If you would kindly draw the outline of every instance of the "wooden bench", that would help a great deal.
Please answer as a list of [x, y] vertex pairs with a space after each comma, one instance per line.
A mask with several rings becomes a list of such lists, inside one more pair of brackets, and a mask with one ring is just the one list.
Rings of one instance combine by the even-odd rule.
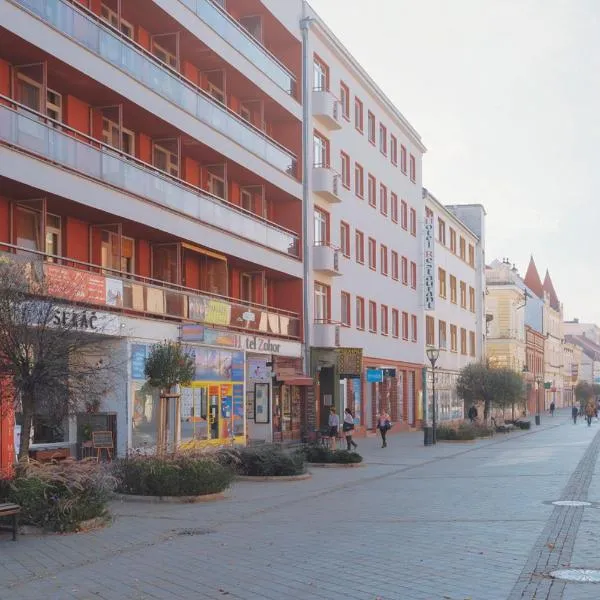
[[13, 541], [16, 541], [17, 537], [17, 518], [22, 508], [18, 505], [10, 503], [0, 503], [0, 518], [5, 517], [12, 517], [12, 523]]
[[508, 433], [514, 430], [515, 429], [515, 425], [511, 423], [505, 423], [497, 424], [495, 418], [492, 418], [491, 420], [494, 430], [499, 433]]

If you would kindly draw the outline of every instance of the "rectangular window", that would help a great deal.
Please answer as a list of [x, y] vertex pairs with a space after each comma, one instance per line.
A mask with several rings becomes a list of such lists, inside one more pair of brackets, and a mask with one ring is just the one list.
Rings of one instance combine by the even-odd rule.
[[460, 236], [459, 249], [459, 254], [461, 259], [464, 260], [466, 259], [466, 242], [464, 237]]
[[368, 111], [368, 138], [371, 143], [375, 146], [376, 138], [376, 123], [374, 114], [370, 111]]
[[369, 266], [372, 270], [376, 270], [376, 243], [375, 239], [369, 237], [368, 242], [368, 250]]
[[392, 222], [397, 223], [398, 223], [398, 199], [396, 194], [392, 192], [390, 197], [391, 199], [391, 216]]
[[373, 333], [377, 333], [377, 304], [373, 301], [369, 301], [369, 331]]
[[402, 337], [404, 340], [408, 340], [409, 330], [408, 332], [409, 326], [409, 316], [407, 312], [402, 312]]
[[395, 339], [399, 337], [399, 311], [396, 309], [392, 309], [392, 335]]
[[359, 164], [355, 162], [355, 194], [360, 198], [364, 198], [364, 172], [363, 167]]
[[342, 110], [342, 114], [345, 119], [349, 121], [350, 119], [350, 99], [349, 88], [344, 82], [340, 82], [340, 101]]
[[351, 324], [351, 306], [350, 295], [346, 292], [341, 292], [341, 324], [349, 327]]
[[416, 181], [416, 160], [415, 158], [411, 153], [410, 158], [410, 178], [413, 183], [417, 182]]
[[446, 226], [444, 221], [440, 218], [438, 218], [438, 239], [439, 243], [445, 246], [446, 244]]
[[384, 184], [380, 184], [380, 211], [382, 215], [387, 216], [388, 214], [388, 193], [387, 188]]
[[375, 207], [377, 206], [376, 193], [376, 180], [373, 175], [369, 174], [368, 177], [368, 201], [370, 206]]
[[330, 165], [329, 156], [330, 158], [329, 149], [329, 140], [315, 130], [313, 136], [313, 166], [317, 168], [328, 168]]
[[425, 217], [428, 218], [433, 218], [434, 214], [432, 210], [429, 207], [425, 207]]
[[402, 173], [406, 175], [407, 173], [407, 150], [405, 146], [401, 144], [401, 169]]
[[411, 235], [416, 237], [416, 210], [412, 207], [410, 210], [410, 231]]
[[440, 320], [438, 323], [438, 340], [439, 348], [445, 350], [447, 347], [447, 329], [445, 321]]
[[411, 261], [411, 287], [416, 290], [417, 284], [417, 267], [416, 263]]
[[361, 264], [364, 264], [364, 234], [360, 231], [356, 229], [355, 235], [356, 257], [356, 261]]
[[443, 268], [438, 268], [438, 283], [439, 295], [442, 299], [447, 297], [446, 276], [446, 272]]
[[457, 329], [456, 325], [450, 325], [450, 339], [451, 337], [450, 346], [451, 352], [457, 352], [458, 348], [457, 341]]
[[382, 304], [380, 308], [381, 328], [381, 334], [387, 336], [389, 332], [388, 325], [388, 307]]
[[464, 281], [460, 281], [460, 302], [461, 308], [462, 308], [466, 309], [467, 303], [467, 287], [465, 282]]
[[379, 130], [379, 146], [381, 154], [387, 155], [387, 129], [384, 125], [380, 123]]
[[475, 290], [473, 287], [469, 286], [469, 308], [470, 312], [475, 313], [476, 309], [475, 308]]
[[329, 232], [329, 214], [318, 207], [314, 207], [313, 213], [314, 231], [314, 244], [317, 246], [328, 245], [330, 237]]
[[457, 303], [457, 280], [455, 276], [451, 274], [449, 279], [450, 285], [450, 301], [455, 304]]
[[435, 326], [435, 322], [434, 318], [430, 316], [426, 316], [426, 330], [425, 334], [426, 338], [426, 346], [435, 346], [435, 332], [434, 330]]
[[468, 251], [468, 264], [472, 267], [476, 266], [475, 265], [474, 248], [472, 244], [469, 244]]
[[345, 257], [350, 257], [350, 227], [348, 223], [342, 221], [340, 224], [340, 247]]
[[396, 137], [394, 135], [390, 135], [390, 156], [391, 162], [393, 165], [397, 165], [398, 153], [398, 146]]
[[[117, 29], [120, 29], [123, 34], [132, 39], [133, 39], [133, 26], [122, 18], [120, 20], [118, 14], [103, 3], [102, 2], [100, 17], [104, 20]], [[120, 22], [120, 28], [119, 25], [119, 20]]]
[[313, 89], [316, 91], [329, 91], [329, 67], [321, 58], [314, 54], [313, 67]]
[[351, 185], [350, 164], [351, 166], [350, 158], [343, 150], [340, 154], [341, 158], [341, 174], [342, 184], [348, 189], [350, 189]]
[[398, 280], [399, 276], [399, 256], [397, 252], [392, 250], [391, 253], [391, 275], [394, 280]]
[[401, 202], [401, 227], [406, 230], [407, 230], [408, 226], [408, 208], [407, 204], [403, 199]]
[[418, 341], [418, 333], [417, 335], [418, 327], [417, 316], [412, 314], [411, 319], [411, 339], [414, 343]]
[[364, 298], [356, 296], [356, 325], [357, 329], [361, 330], [365, 330], [365, 307]]
[[467, 355], [467, 332], [465, 328], [461, 328], [460, 333], [460, 344], [461, 348], [460, 349], [462, 355]]
[[403, 256], [401, 261], [402, 271], [402, 282], [404, 285], [408, 285], [408, 260], [407, 258]]
[[387, 276], [388, 274], [388, 248], [384, 245], [380, 245], [380, 267], [382, 275]]
[[329, 287], [321, 283], [315, 282], [314, 287], [314, 308], [315, 322], [320, 323], [328, 323], [330, 322]]
[[450, 251], [455, 254], [456, 254], [456, 248], [457, 250], [456, 241], [456, 231], [452, 228], [450, 228]]
[[364, 110], [362, 101], [357, 97], [355, 97], [354, 108], [355, 124], [355, 128], [362, 134], [364, 130]]
[[471, 331], [469, 333], [469, 354], [472, 358], [476, 356], [476, 345], [475, 332]]

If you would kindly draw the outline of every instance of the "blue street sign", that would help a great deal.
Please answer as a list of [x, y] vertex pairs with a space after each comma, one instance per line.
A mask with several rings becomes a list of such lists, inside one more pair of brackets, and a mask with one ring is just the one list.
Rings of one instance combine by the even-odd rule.
[[383, 371], [380, 369], [367, 369], [367, 382], [370, 383], [378, 383], [383, 381]]

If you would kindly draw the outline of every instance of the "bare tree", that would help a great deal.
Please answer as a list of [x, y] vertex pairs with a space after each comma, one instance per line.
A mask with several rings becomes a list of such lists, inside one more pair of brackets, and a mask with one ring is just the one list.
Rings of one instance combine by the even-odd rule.
[[[109, 390], [120, 370], [102, 348], [102, 326], [95, 312], [72, 306], [67, 301], [51, 297], [41, 274], [41, 263], [12, 260], [0, 257], [0, 383], [1, 400], [12, 403], [16, 411], [22, 413], [23, 420], [18, 457], [21, 461], [28, 456], [33, 423], [36, 417], [44, 417], [54, 424], [61, 423], [67, 415], [98, 406], [103, 395]], [[75, 297], [76, 291], [63, 290], [65, 297]]]

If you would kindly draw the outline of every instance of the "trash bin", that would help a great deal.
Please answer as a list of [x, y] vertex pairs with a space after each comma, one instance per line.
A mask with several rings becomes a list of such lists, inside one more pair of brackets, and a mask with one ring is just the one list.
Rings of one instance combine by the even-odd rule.
[[536, 415], [535, 418], [535, 422], [536, 426], [539, 426], [540, 424], [540, 415]]
[[424, 445], [427, 446], [433, 445], [433, 428], [430, 426], [425, 426], [424, 429]]

